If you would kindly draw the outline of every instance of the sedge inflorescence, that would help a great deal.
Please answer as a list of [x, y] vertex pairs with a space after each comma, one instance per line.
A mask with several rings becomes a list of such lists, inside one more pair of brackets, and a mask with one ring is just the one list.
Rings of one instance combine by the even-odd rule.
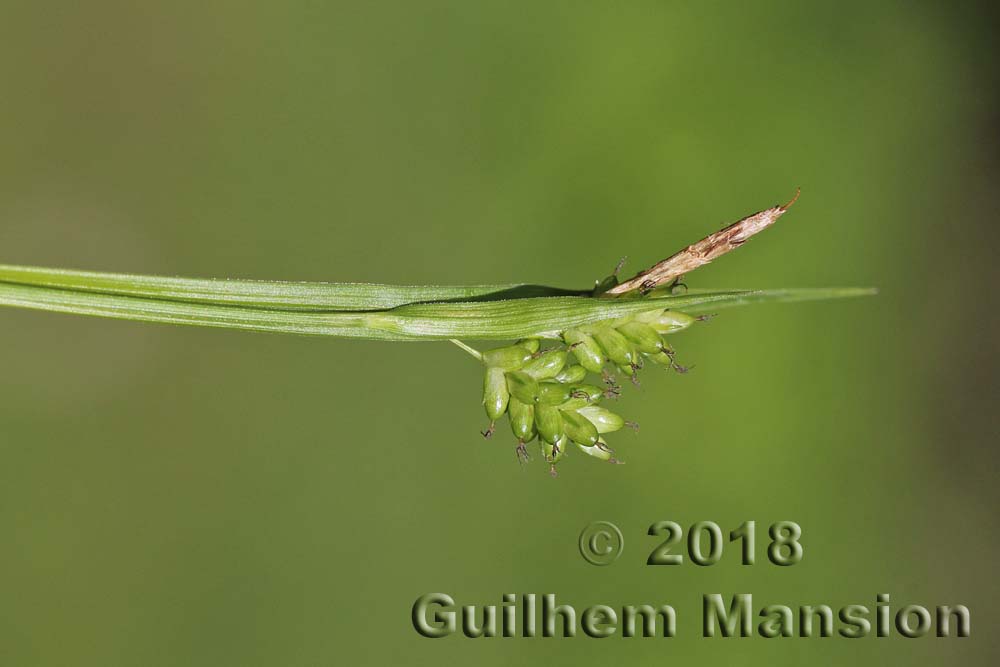
[[[603, 437], [627, 426], [637, 430], [638, 426], [602, 405], [602, 400], [618, 398], [621, 390], [613, 370], [621, 372], [638, 385], [638, 371], [648, 362], [683, 373], [688, 369], [676, 363], [674, 351], [663, 336], [685, 329], [699, 318], [660, 308], [617, 319], [601, 321], [561, 332], [558, 346], [543, 349], [539, 338], [521, 339], [512, 345], [482, 352], [485, 369], [483, 402], [490, 424], [483, 436], [492, 437], [497, 421], [506, 414], [516, 442], [516, 455], [521, 462], [529, 460], [527, 444], [538, 438], [542, 457], [550, 466], [550, 473], [556, 475], [556, 465], [572, 447], [604, 462], [621, 463]], [[592, 373], [601, 379], [587, 382]]]

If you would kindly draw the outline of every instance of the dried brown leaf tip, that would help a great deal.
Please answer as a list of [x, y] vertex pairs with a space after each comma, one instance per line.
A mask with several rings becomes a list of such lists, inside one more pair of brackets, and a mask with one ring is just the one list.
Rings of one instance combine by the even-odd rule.
[[646, 293], [658, 287], [679, 279], [690, 272], [739, 247], [756, 234], [770, 226], [798, 199], [801, 190], [797, 190], [796, 194], [789, 202], [759, 212], [742, 219], [720, 230], [689, 246], [630, 279], [606, 291], [607, 296], [617, 296], [636, 290]]

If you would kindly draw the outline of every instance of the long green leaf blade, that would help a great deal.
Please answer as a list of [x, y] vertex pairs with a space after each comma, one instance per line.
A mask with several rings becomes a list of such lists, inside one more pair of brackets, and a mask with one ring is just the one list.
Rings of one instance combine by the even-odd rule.
[[8, 283], [0, 283], [0, 305], [130, 320], [309, 335], [403, 341], [434, 340], [456, 338], [503, 340], [562, 331], [572, 327], [660, 307], [677, 309], [694, 314], [729, 306], [753, 303], [839, 298], [871, 294], [872, 290], [857, 288], [701, 291], [685, 295], [645, 298], [540, 297], [446, 303], [413, 304], [375, 312], [313, 312], [159, 299]]
[[226, 279], [198, 279], [84, 271], [8, 265], [0, 265], [0, 282], [87, 292], [220, 305], [231, 305], [268, 309], [314, 311], [351, 311], [384, 310], [407, 304], [425, 302], [479, 300], [494, 300], [506, 298], [577, 295], [584, 292], [536, 285], [515, 283], [455, 286], [403, 286], [363, 283], [296, 282]]

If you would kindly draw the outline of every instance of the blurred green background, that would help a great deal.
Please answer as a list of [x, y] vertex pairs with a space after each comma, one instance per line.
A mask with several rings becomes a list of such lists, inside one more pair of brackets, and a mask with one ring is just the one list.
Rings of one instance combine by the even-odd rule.
[[[533, 282], [586, 287], [627, 254], [631, 274], [727, 223], [803, 191], [801, 200], [773, 230], [689, 279], [695, 287], [879, 286], [876, 299], [736, 309], [674, 339], [682, 361], [698, 367], [687, 376], [651, 372], [619, 405], [643, 430], [613, 438], [629, 464], [613, 468], [574, 455], [552, 481], [539, 461], [519, 468], [505, 427], [488, 443], [481, 438], [480, 369], [453, 346], [311, 339], [128, 323], [14, 310], [0, 310], [0, 665], [226, 665], [603, 663], [802, 664], [997, 664], [997, 456], [996, 381], [997, 113], [994, 23], [985, 3], [371, 2], [34, 3], [4, 0], [0, 16], [0, 262], [172, 275], [411, 283]], [[504, 592], [552, 592], [573, 605], [672, 603], [680, 614], [678, 639], [426, 640], [410, 626], [410, 605], [426, 592], [448, 592], [462, 604], [497, 604]], [[874, 604], [876, 592], [890, 593], [894, 604], [966, 604], [973, 611], [971, 639], [701, 639], [701, 594], [754, 592], [756, 604]], [[789, 518], [803, 525], [806, 558], [796, 567], [740, 566], [734, 549], [715, 567], [647, 568], [649, 523], [715, 520], [727, 531], [748, 519], [757, 520], [761, 555], [768, 523]], [[610, 568], [591, 567], [576, 553], [579, 530], [596, 519], [614, 520], [625, 533], [626, 553]]]

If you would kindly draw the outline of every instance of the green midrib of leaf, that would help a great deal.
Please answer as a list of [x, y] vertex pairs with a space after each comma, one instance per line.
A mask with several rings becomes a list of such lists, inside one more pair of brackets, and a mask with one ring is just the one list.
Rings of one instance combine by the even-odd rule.
[[108, 274], [1, 266], [0, 271], [0, 305], [121, 319], [284, 333], [399, 341], [436, 340], [455, 338], [503, 340], [562, 331], [576, 326], [658, 308], [672, 308], [696, 315], [725, 307], [755, 303], [828, 299], [873, 294], [873, 290], [861, 288], [818, 288], [767, 290], [702, 290], [678, 296], [613, 299], [563, 295], [583, 292], [531, 285], [507, 285], [440, 287], [400, 287], [360, 284], [206, 280]]

